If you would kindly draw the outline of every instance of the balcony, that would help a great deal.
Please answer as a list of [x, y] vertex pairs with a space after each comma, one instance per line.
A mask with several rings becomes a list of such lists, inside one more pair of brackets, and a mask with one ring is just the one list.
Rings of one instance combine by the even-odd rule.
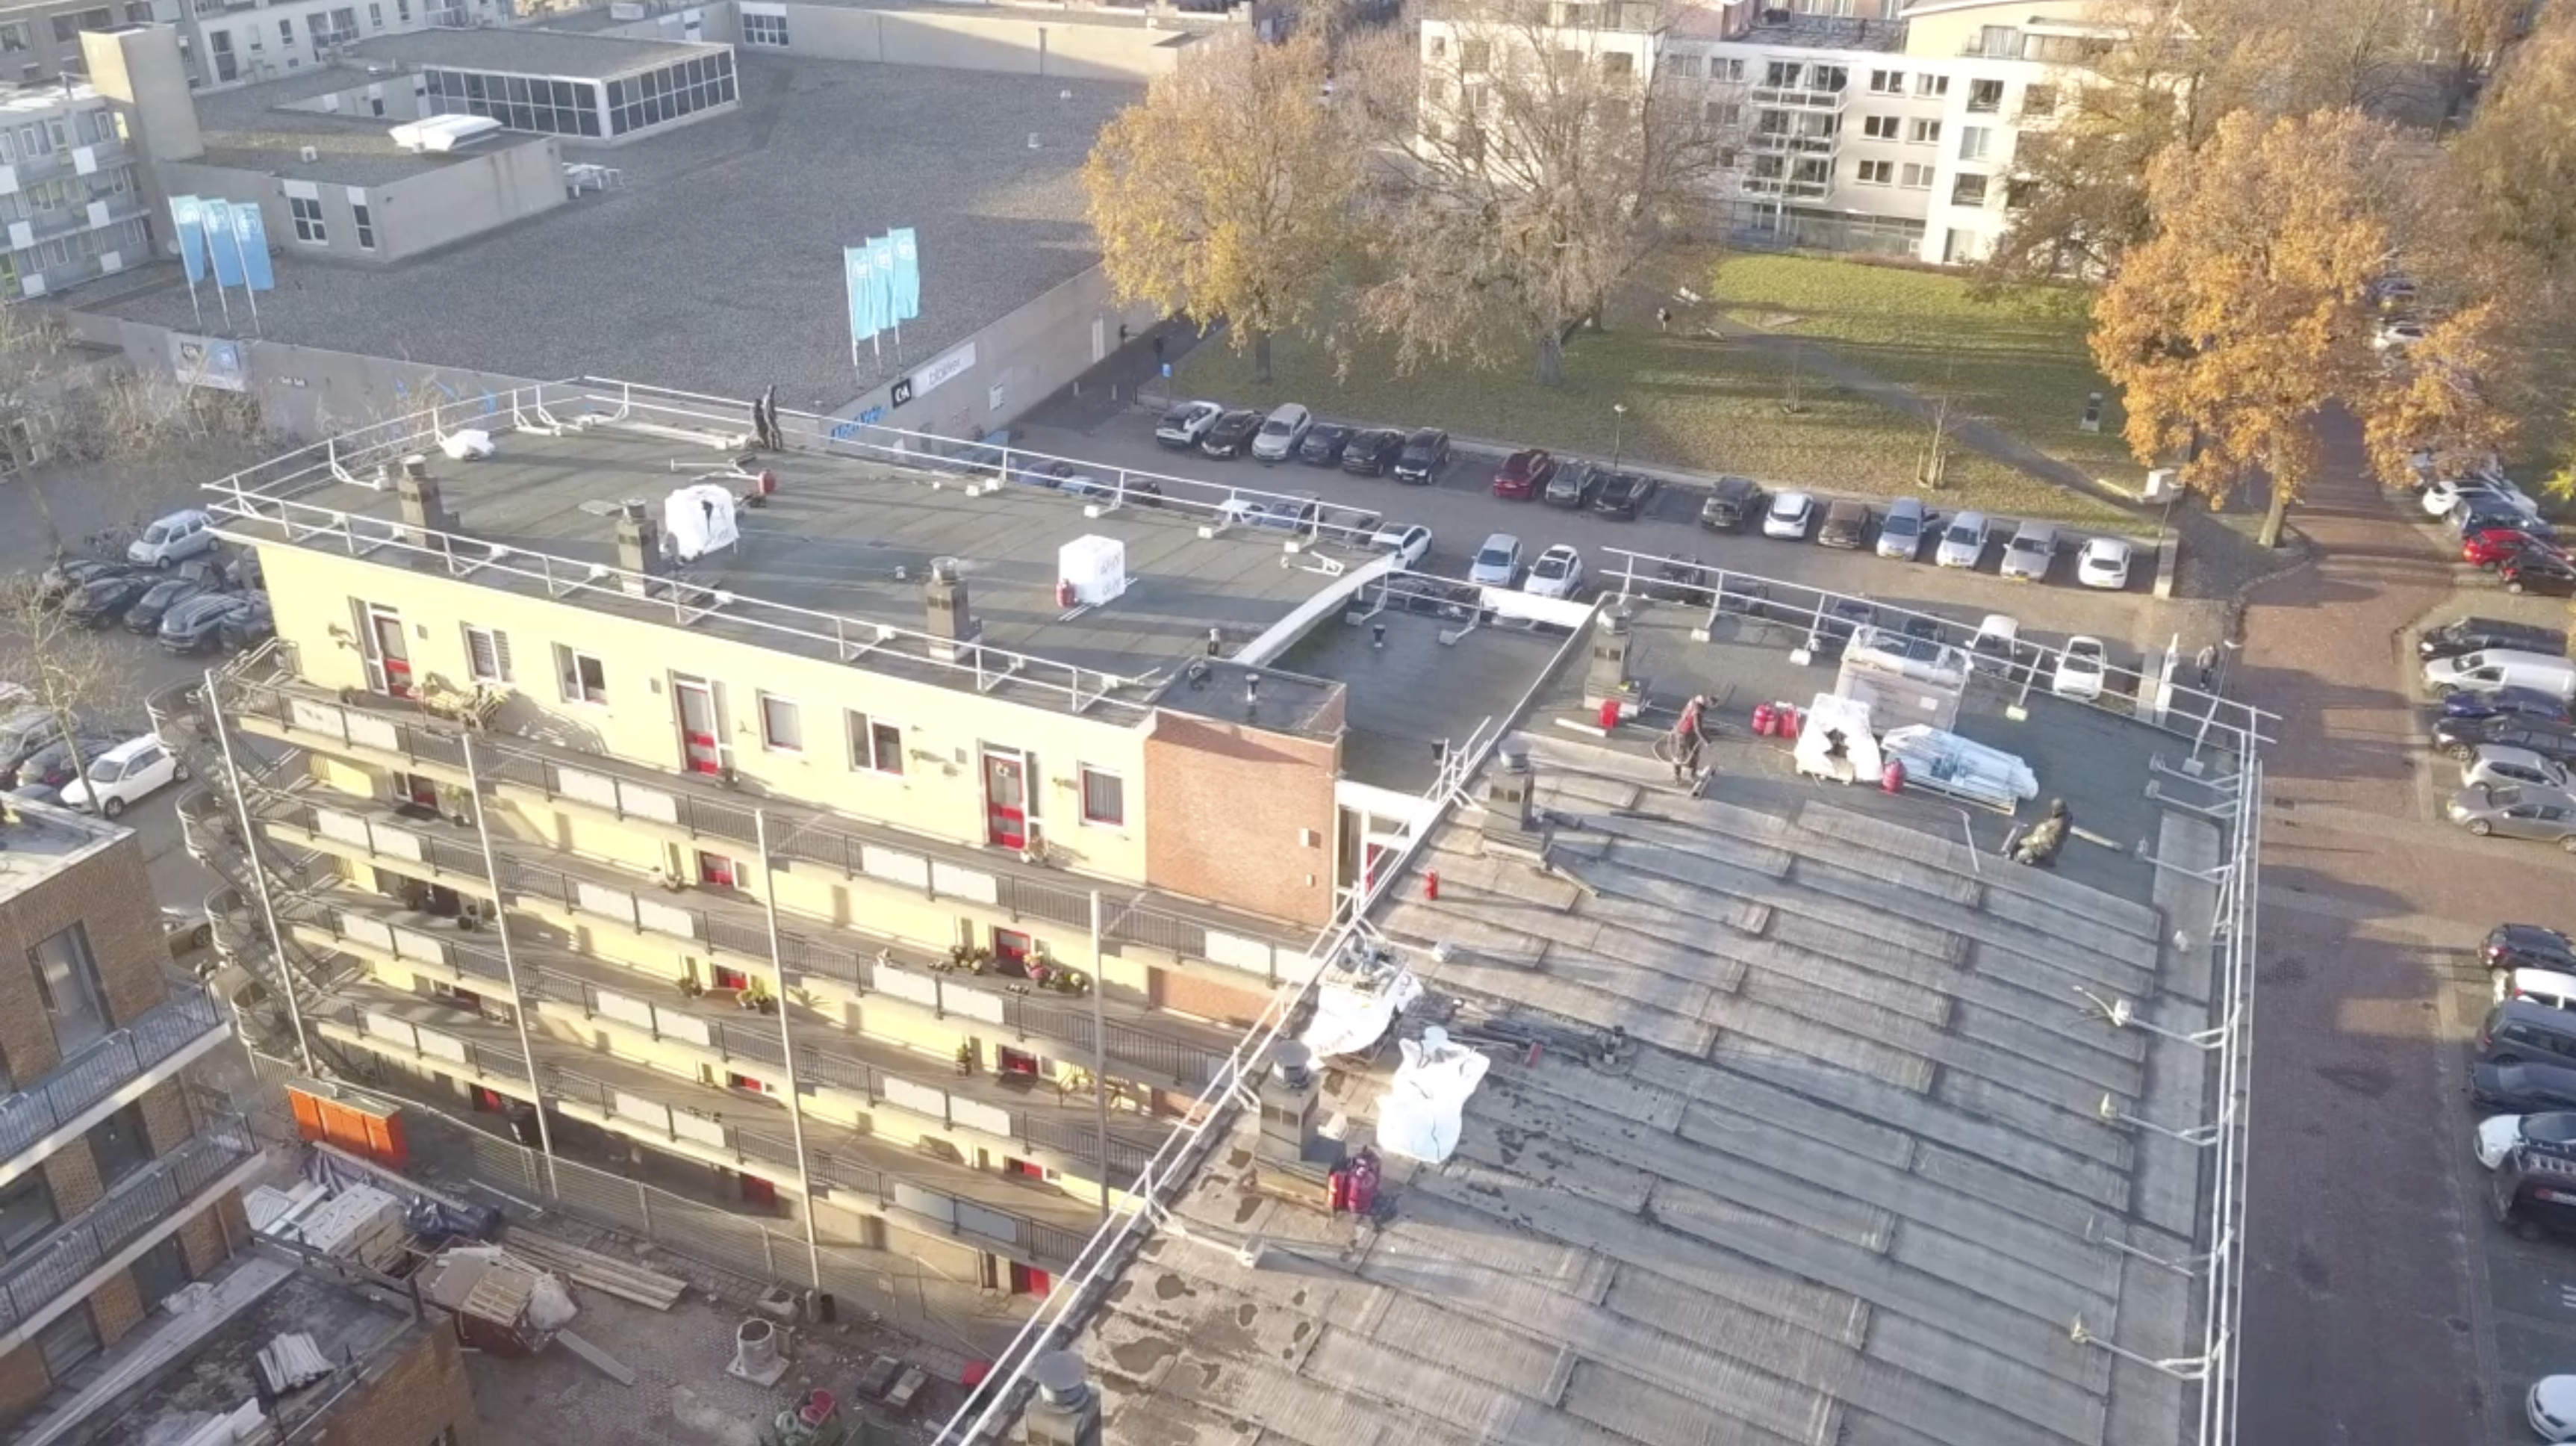
[[1838, 113], [1846, 103], [1849, 90], [1818, 90], [1799, 87], [1778, 87], [1757, 84], [1751, 90], [1751, 101], [1756, 107], [1771, 106], [1813, 113]]
[[1838, 152], [1840, 138], [1836, 135], [1811, 135], [1782, 132], [1756, 132], [1750, 139], [1749, 148], [1759, 153], [1830, 157]]
[[75, 1218], [19, 1252], [0, 1271], [0, 1332], [20, 1334], [28, 1322], [125, 1249], [166, 1223], [175, 1228], [174, 1212], [223, 1183], [226, 1176], [259, 1160], [259, 1150], [244, 1121], [236, 1115], [203, 1122], [189, 1140], [123, 1181]]
[[1831, 193], [1831, 182], [1778, 177], [1746, 176], [1741, 183], [1742, 189], [1746, 194], [1778, 197], [1788, 199], [1823, 200]]
[[171, 995], [128, 1025], [76, 1051], [40, 1079], [0, 1102], [0, 1162], [0, 1180], [12, 1179], [23, 1170], [16, 1158], [49, 1136], [76, 1134], [122, 1102], [118, 1097], [137, 1095], [169, 1076], [224, 1037], [225, 1023], [219, 1004], [199, 985], [173, 983]]

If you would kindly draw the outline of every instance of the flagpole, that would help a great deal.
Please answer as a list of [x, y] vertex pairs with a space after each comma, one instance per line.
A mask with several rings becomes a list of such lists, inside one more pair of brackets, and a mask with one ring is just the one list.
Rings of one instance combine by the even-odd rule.
[[256, 288], [249, 285], [246, 275], [245, 292], [255, 333], [264, 335], [256, 305]]
[[218, 279], [215, 285], [226, 328], [229, 330], [233, 324], [229, 309], [228, 299], [222, 282]]
[[194, 278], [189, 278], [186, 283], [190, 295], [196, 328], [202, 332], [203, 326], [202, 307]]

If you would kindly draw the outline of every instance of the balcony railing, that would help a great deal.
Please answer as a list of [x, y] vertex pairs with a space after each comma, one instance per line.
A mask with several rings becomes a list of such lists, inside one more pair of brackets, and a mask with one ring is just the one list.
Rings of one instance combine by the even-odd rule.
[[477, 1078], [524, 1086], [530, 1082], [526, 1056], [515, 1049], [460, 1037], [348, 1001], [323, 1015], [365, 1038], [388, 1043], [416, 1059], [443, 1066], [463, 1066]]
[[239, 1116], [224, 1116], [202, 1124], [188, 1141], [113, 1187], [87, 1210], [14, 1256], [0, 1271], [0, 1329], [13, 1327], [54, 1300], [121, 1249], [132, 1243], [259, 1149], [246, 1124]]
[[1833, 155], [1838, 148], [1839, 138], [1833, 135], [1805, 135], [1782, 132], [1756, 132], [1751, 138], [1750, 145], [1753, 150], [1766, 153], [1790, 153], [1806, 155]]
[[1778, 106], [1807, 111], [1836, 111], [1842, 108], [1847, 99], [1848, 90], [1820, 90], [1756, 85], [1751, 92], [1751, 100], [1757, 106]]
[[207, 1033], [225, 1028], [221, 1007], [201, 986], [175, 986], [165, 1001], [142, 1014], [133, 1023], [79, 1049], [37, 1081], [0, 1102], [0, 1159], [11, 1158]]

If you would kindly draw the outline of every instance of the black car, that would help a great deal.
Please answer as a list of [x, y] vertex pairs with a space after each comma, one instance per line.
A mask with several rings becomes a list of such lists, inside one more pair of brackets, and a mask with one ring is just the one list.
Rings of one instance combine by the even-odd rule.
[[1765, 493], [1753, 480], [1739, 476], [1721, 476], [1699, 509], [1699, 524], [1708, 530], [1730, 532], [1742, 530], [1747, 523], [1762, 513]]
[[1405, 445], [1403, 434], [1391, 430], [1371, 429], [1355, 433], [1347, 441], [1340, 460], [1341, 470], [1352, 475], [1380, 476], [1394, 466]]
[[150, 634], [157, 631], [165, 614], [171, 609], [205, 594], [207, 590], [203, 584], [184, 580], [172, 580], [154, 583], [124, 612], [123, 621], [127, 630], [140, 634]]
[[1346, 447], [1355, 434], [1355, 428], [1343, 424], [1319, 423], [1310, 429], [1297, 451], [1297, 460], [1308, 465], [1333, 466], [1341, 462]]
[[1876, 625], [1877, 617], [1875, 605], [1863, 599], [1845, 597], [1835, 599], [1818, 619], [1811, 646], [1838, 648], [1848, 643], [1858, 627]]
[[1602, 483], [1590, 506], [1592, 512], [1634, 521], [1656, 495], [1659, 488], [1657, 479], [1632, 473], [1613, 473]]
[[275, 631], [272, 607], [266, 593], [247, 594], [245, 607], [226, 618], [219, 626], [219, 643], [226, 651], [240, 651], [273, 636]]
[[2431, 629], [2418, 638], [2418, 656], [2425, 660], [2457, 656], [2490, 648], [2500, 648], [2562, 655], [2568, 647], [2565, 633], [2545, 627], [2471, 616]]
[[219, 645], [222, 625], [251, 604], [247, 597], [237, 593], [205, 593], [181, 602], [164, 613], [158, 631], [159, 644], [167, 651], [183, 655], [205, 651]]
[[1857, 550], [1867, 545], [1873, 516], [1872, 509], [1862, 502], [1845, 500], [1831, 503], [1825, 513], [1824, 520], [1816, 538], [1818, 545], [1839, 550]]
[[1657, 580], [1646, 588], [1647, 595], [1653, 599], [1685, 603], [1699, 603], [1705, 600], [1709, 592], [1710, 572], [1700, 559], [1685, 560], [1677, 555], [1668, 555], [1658, 568]]
[[1936, 650], [1944, 641], [1944, 626], [1938, 618], [1918, 613], [1908, 613], [1899, 624], [1901, 634], [1906, 638], [1931, 644]]
[[2524, 687], [2507, 687], [2491, 691], [2456, 690], [2444, 695], [2438, 706], [2439, 716], [2448, 718], [2481, 719], [2499, 716], [2513, 716], [2548, 724], [2566, 725], [2576, 721], [2567, 701], [2540, 689]]
[[1406, 439], [1392, 467], [1392, 475], [1397, 481], [1414, 485], [1429, 485], [1449, 459], [1450, 440], [1446, 431], [1425, 428], [1416, 430]]
[[1247, 408], [1226, 411], [1199, 442], [1199, 450], [1205, 455], [1216, 458], [1234, 458], [1242, 456], [1264, 420], [1262, 413]]
[[104, 578], [131, 574], [137, 570], [121, 562], [98, 559], [68, 559], [52, 565], [41, 575], [38, 586], [38, 601], [49, 606], [62, 603], [88, 583]]
[[2508, 1064], [2483, 1063], [2472, 1066], [2470, 1091], [2473, 1104], [2490, 1113], [2528, 1114], [2576, 1107], [2576, 1067], [2526, 1061]]
[[81, 625], [93, 628], [104, 627], [131, 607], [156, 585], [157, 578], [132, 574], [107, 574], [82, 585], [70, 594], [64, 604], [65, 616]]
[[2498, 570], [2506, 590], [2518, 594], [2528, 593], [2551, 596], [2576, 596], [2576, 562], [2563, 555], [2540, 550], [2527, 550], [2504, 561]]
[[2506, 923], [2494, 927], [2480, 944], [2480, 959], [2491, 970], [2534, 968], [2576, 975], [2576, 940], [2557, 930], [2535, 925]]
[[2481, 719], [2443, 718], [2433, 728], [2434, 747], [2451, 757], [2466, 760], [2484, 745], [2521, 748], [2557, 762], [2576, 762], [2576, 730], [2519, 717], [2499, 716]]
[[1590, 505], [1606, 480], [1606, 473], [1581, 462], [1568, 462], [1558, 466], [1539, 493], [1539, 500], [1550, 506], [1579, 510]]
[[1767, 618], [1772, 612], [1768, 582], [1740, 575], [1722, 575], [1716, 607], [1718, 612], [1757, 619]]

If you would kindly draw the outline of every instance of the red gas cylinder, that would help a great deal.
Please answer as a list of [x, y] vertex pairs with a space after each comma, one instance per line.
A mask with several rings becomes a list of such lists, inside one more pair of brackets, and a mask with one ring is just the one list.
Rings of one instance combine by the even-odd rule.
[[1885, 793], [1898, 795], [1903, 789], [1906, 773], [1905, 767], [1900, 759], [1891, 758], [1886, 761], [1882, 774], [1882, 788]]
[[1075, 600], [1075, 589], [1070, 581], [1060, 579], [1056, 586], [1055, 595], [1057, 605], [1061, 608], [1070, 608]]
[[1438, 869], [1429, 869], [1425, 871], [1424, 896], [1427, 901], [1438, 901], [1440, 886], [1440, 877]]
[[1783, 703], [1778, 706], [1778, 715], [1777, 724], [1779, 736], [1784, 740], [1794, 742], [1799, 736], [1803, 722], [1798, 712], [1793, 706]]
[[1371, 1212], [1380, 1181], [1380, 1166], [1378, 1158], [1373, 1151], [1363, 1151], [1348, 1166], [1345, 1207], [1351, 1214], [1366, 1215]]
[[1599, 727], [1605, 732], [1614, 731], [1620, 722], [1621, 706], [1619, 699], [1613, 697], [1603, 699], [1599, 714]]
[[1772, 703], [1766, 701], [1756, 704], [1751, 713], [1750, 721], [1752, 730], [1756, 736], [1768, 737], [1774, 735], [1778, 720], [1777, 711]]

